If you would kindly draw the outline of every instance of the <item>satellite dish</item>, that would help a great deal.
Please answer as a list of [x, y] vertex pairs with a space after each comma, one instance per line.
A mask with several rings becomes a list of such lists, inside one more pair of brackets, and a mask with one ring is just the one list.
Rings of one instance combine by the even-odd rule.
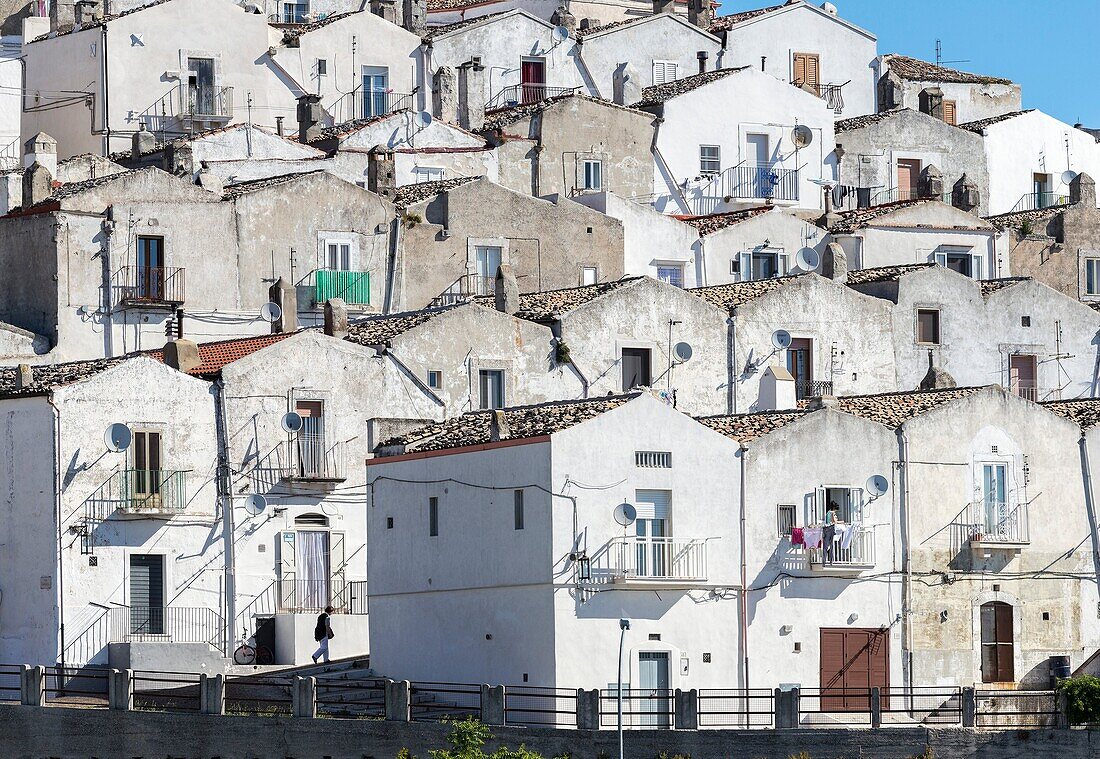
[[282, 310], [280, 306], [273, 302], [268, 302], [263, 305], [260, 310], [261, 318], [268, 322], [273, 322], [279, 319], [282, 314]]
[[127, 450], [132, 443], [133, 435], [129, 427], [123, 423], [112, 423], [105, 432], [104, 441], [106, 446], [109, 451], [118, 453]]
[[426, 129], [432, 122], [433, 118], [430, 112], [426, 111], [420, 111], [413, 116], [414, 125], [420, 129]]
[[808, 247], [804, 247], [797, 252], [796, 257], [796, 262], [799, 268], [805, 271], [813, 271], [817, 269], [820, 264], [820, 255], [815, 249]]
[[569, 30], [563, 26], [556, 26], [552, 32], [552, 37], [555, 43], [560, 43], [565, 41], [569, 36]]
[[813, 133], [811, 129], [804, 125], [797, 125], [792, 129], [791, 138], [797, 148], [804, 148], [811, 144], [813, 140]]
[[1061, 174], [1061, 179], [1064, 184], [1068, 185], [1078, 176], [1077, 173], [1072, 170], [1067, 170]]
[[776, 350], [784, 350], [790, 347], [792, 341], [792, 337], [788, 331], [780, 329], [773, 332], [771, 339], [771, 343]]
[[883, 475], [872, 475], [867, 481], [865, 486], [867, 491], [871, 496], [876, 498], [881, 496], [887, 492], [889, 487], [889, 482]]
[[626, 527], [634, 523], [637, 517], [637, 513], [636, 509], [632, 504], [624, 502], [615, 507], [613, 514], [615, 521], [621, 526]]
[[264, 512], [268, 504], [266, 497], [260, 494], [252, 494], [245, 499], [244, 506], [245, 510], [252, 516], [256, 516]]
[[692, 358], [693, 352], [691, 345], [685, 342], [680, 342], [674, 345], [673, 351], [674, 355], [679, 362], [684, 363], [688, 361]]
[[283, 430], [289, 433], [295, 433], [301, 430], [304, 424], [303, 418], [297, 413], [292, 411], [284, 414], [281, 420], [281, 426]]

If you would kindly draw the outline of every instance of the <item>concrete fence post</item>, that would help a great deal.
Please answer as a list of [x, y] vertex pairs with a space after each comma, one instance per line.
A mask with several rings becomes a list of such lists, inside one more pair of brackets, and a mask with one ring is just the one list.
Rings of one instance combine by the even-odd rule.
[[209, 676], [204, 673], [199, 678], [200, 710], [203, 714], [225, 715], [225, 680], [224, 675], [220, 674]]
[[963, 727], [975, 727], [976, 721], [976, 700], [975, 689], [972, 687], [963, 687], [961, 693], [961, 718]]
[[384, 686], [385, 719], [389, 721], [410, 722], [411, 684], [408, 680], [400, 681], [386, 680]]
[[295, 677], [292, 686], [292, 712], [294, 717], [311, 718], [316, 718], [317, 714], [316, 693], [316, 677]]
[[591, 690], [577, 689], [576, 712], [577, 730], [600, 730], [600, 690]]
[[871, 728], [880, 728], [882, 724], [881, 692], [879, 687], [872, 687], [870, 694], [870, 699], [869, 703]]
[[21, 695], [21, 704], [27, 706], [43, 706], [45, 702], [45, 688], [46, 682], [44, 666], [33, 666], [21, 665], [20, 673]]
[[112, 669], [108, 676], [108, 694], [109, 708], [113, 710], [133, 711], [133, 671], [128, 669], [124, 670]]
[[778, 688], [773, 689], [773, 724], [776, 729], [784, 729], [788, 727], [786, 720], [787, 711], [786, 706], [786, 698], [785, 691]]
[[800, 726], [801, 700], [800, 687], [795, 687], [789, 692], [791, 693], [789, 703], [788, 723], [791, 728], [797, 728]]
[[483, 683], [480, 687], [480, 706], [481, 720], [485, 725], [504, 726], [506, 721], [506, 708], [505, 703], [506, 695], [504, 685], [490, 686]]
[[1058, 711], [1056, 727], [1060, 729], [1069, 729], [1068, 704], [1068, 695], [1063, 691], [1057, 691], [1055, 695], [1057, 712]]
[[685, 691], [677, 688], [674, 692], [674, 728], [684, 730], [698, 730], [698, 690], [692, 689]]

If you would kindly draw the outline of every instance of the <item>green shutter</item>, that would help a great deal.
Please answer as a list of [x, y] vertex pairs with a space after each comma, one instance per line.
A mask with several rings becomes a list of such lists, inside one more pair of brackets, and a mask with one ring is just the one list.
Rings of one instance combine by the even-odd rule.
[[315, 274], [315, 302], [321, 303], [334, 298], [342, 298], [348, 305], [370, 305], [370, 273], [366, 272], [331, 270], [318, 270]]

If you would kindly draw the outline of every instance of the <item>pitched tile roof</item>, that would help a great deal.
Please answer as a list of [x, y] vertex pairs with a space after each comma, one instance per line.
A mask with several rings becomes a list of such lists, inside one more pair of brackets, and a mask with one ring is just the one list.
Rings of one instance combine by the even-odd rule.
[[395, 337], [456, 307], [457, 306], [446, 307], [375, 316], [355, 321], [349, 324], [349, 333], [345, 340], [367, 346], [386, 345]]
[[79, 27], [74, 26], [71, 28], [63, 31], [53, 32], [35, 38], [30, 42], [36, 42], [58, 36], [61, 36], [93, 28], [102, 27], [109, 22], [119, 18], [170, 2], [172, 0], [152, 0], [154, 1], [115, 13], [102, 16], [100, 20], [93, 23], [86, 23]]
[[696, 228], [701, 236], [706, 236], [773, 210], [775, 206], [762, 206], [728, 212], [694, 216], [690, 215], [673, 215], [679, 220]]
[[1001, 290], [1014, 285], [1031, 280], [1030, 277], [1018, 277], [1010, 277], [985, 280], [981, 280], [979, 283], [982, 296], [987, 298], [991, 295]]
[[751, 67], [745, 67], [727, 68], [705, 72], [668, 82], [644, 88], [641, 100], [633, 106], [636, 108], [643, 108], [649, 106], [659, 105], [671, 99], [728, 76], [745, 70]]
[[482, 131], [500, 130], [507, 126], [540, 113], [561, 102], [574, 98], [596, 103], [603, 106], [635, 113], [653, 119], [653, 114], [634, 108], [618, 104], [611, 101], [590, 96], [580, 92], [575, 91], [570, 93], [550, 97], [535, 103], [523, 104], [496, 109], [487, 112], [483, 124]]
[[[532, 321], [551, 321], [558, 315], [566, 313], [629, 284], [645, 279], [645, 277], [635, 276], [598, 284], [538, 292], [520, 294], [520, 309], [515, 316]], [[493, 296], [483, 296], [474, 301], [484, 306], [492, 307]]]
[[868, 284], [896, 280], [905, 275], [934, 267], [933, 262], [877, 267], [849, 271], [847, 275], [847, 285]]
[[[503, 440], [522, 440], [554, 434], [593, 418], [624, 404], [640, 395], [640, 392], [585, 400], [560, 401], [508, 408], [501, 410], [507, 430], [499, 437]], [[405, 453], [442, 450], [490, 443], [495, 411], [472, 411], [442, 422], [431, 424], [381, 443], [380, 449], [402, 447]], [[394, 452], [380, 450], [380, 455], [394, 455]]]
[[95, 189], [101, 186], [132, 177], [141, 172], [160, 172], [161, 170], [154, 167], [144, 167], [96, 177], [76, 182], [60, 184], [55, 187], [53, 193], [47, 198], [30, 206], [13, 208], [12, 213], [34, 209], [58, 203], [62, 200], [72, 197], [89, 190]]
[[716, 18], [707, 29], [712, 33], [725, 31], [741, 23], [767, 14], [778, 10], [793, 3], [789, 1], [777, 5], [730, 14]]
[[959, 128], [981, 134], [989, 126], [1032, 112], [1035, 109], [1028, 109], [1007, 113], [979, 120], [964, 123], [959, 125]]
[[957, 83], [998, 84], [1013, 84], [1012, 80], [975, 74], [951, 69], [918, 59], [896, 54], [883, 55], [884, 61], [893, 72], [903, 79], [918, 81]]
[[499, 11], [463, 20], [457, 22], [428, 27], [427, 31], [421, 37], [427, 41], [433, 40], [448, 33], [464, 28], [475, 26], [487, 21], [501, 16], [511, 11], [506, 10], [504, 11]]
[[842, 221], [832, 227], [830, 231], [834, 233], [849, 233], [868, 226], [877, 219], [898, 210], [931, 202], [937, 199], [929, 198], [919, 198], [891, 202], [870, 207], [841, 212]]
[[1015, 212], [1011, 212], [984, 217], [989, 222], [999, 230], [1018, 227], [1026, 221], [1037, 221], [1046, 222], [1052, 217], [1063, 212], [1068, 208], [1077, 204], [1066, 204], [1049, 206], [1044, 208]]
[[[289, 44], [296, 40], [301, 36], [358, 13], [368, 12], [365, 10], [357, 10], [340, 13], [332, 14], [313, 22], [298, 24], [298, 23], [286, 25], [284, 29], [282, 40], [283, 44]], [[273, 24], [273, 26], [284, 27], [282, 24]]]
[[717, 307], [727, 310], [797, 282], [800, 278], [808, 276], [806, 273], [765, 279], [688, 289], [687, 292], [697, 296]]
[[397, 207], [404, 208], [422, 202], [442, 193], [481, 178], [479, 175], [474, 177], [457, 177], [404, 185], [397, 188], [394, 203]]
[[722, 434], [742, 442], [748, 442], [768, 434], [806, 416], [810, 412], [804, 409], [792, 409], [777, 411], [765, 411], [745, 414], [703, 417], [696, 418], [698, 422]]
[[305, 172], [289, 173], [235, 183], [224, 187], [223, 194], [226, 199], [234, 199], [243, 195], [290, 183], [306, 177], [324, 173], [324, 169], [316, 169]]
[[92, 377], [133, 357], [130, 355], [117, 357], [35, 366], [31, 367], [32, 375], [32, 383], [24, 388], [16, 388], [18, 372], [18, 367], [0, 367], [0, 398], [11, 398], [46, 394], [59, 387], [81, 381]]
[[896, 108], [883, 111], [849, 118], [837, 120], [834, 125], [835, 132], [838, 133], [860, 129], [876, 124], [889, 119], [905, 112], [920, 113], [908, 108]]
[[483, 5], [493, 4], [503, 0], [427, 0], [427, 7], [428, 11], [434, 11], [451, 10]]
[[[295, 335], [298, 332], [286, 332], [252, 337], [232, 339], [198, 344], [200, 364], [187, 373], [194, 376], [207, 376], [216, 375], [227, 365], [250, 355], [255, 352]], [[142, 354], [159, 361], [164, 361], [163, 349], [155, 349]]]
[[330, 126], [322, 128], [318, 137], [312, 141], [316, 142], [321, 140], [342, 137], [364, 128], [381, 122], [399, 115], [401, 112], [400, 110], [372, 117], [355, 119]]
[[844, 396], [836, 399], [837, 408], [844, 412], [874, 421], [889, 427], [896, 427], [912, 418], [944, 404], [970, 396], [982, 390], [980, 386], [923, 391], [909, 391], [857, 396]]
[[1087, 430], [1100, 424], [1100, 399], [1092, 398], [1080, 399], [1044, 402], [1042, 405], [1057, 414], [1077, 423], [1083, 430]]

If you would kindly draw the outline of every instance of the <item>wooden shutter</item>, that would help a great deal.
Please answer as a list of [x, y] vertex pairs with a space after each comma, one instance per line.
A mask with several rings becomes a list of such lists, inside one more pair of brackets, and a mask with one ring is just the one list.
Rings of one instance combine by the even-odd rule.
[[793, 63], [792, 82], [797, 86], [803, 86], [806, 82], [806, 58], [804, 55], [795, 53]]
[[1004, 603], [995, 603], [994, 607], [995, 613], [995, 628], [997, 675], [997, 682], [1014, 682], [1014, 651], [1012, 606]]
[[816, 94], [820, 94], [820, 63], [818, 54], [794, 53], [793, 63], [792, 81], [795, 85], [812, 90]]
[[943, 100], [943, 116], [944, 120], [947, 124], [954, 125], [957, 123], [956, 116], [956, 101], [950, 100]]

